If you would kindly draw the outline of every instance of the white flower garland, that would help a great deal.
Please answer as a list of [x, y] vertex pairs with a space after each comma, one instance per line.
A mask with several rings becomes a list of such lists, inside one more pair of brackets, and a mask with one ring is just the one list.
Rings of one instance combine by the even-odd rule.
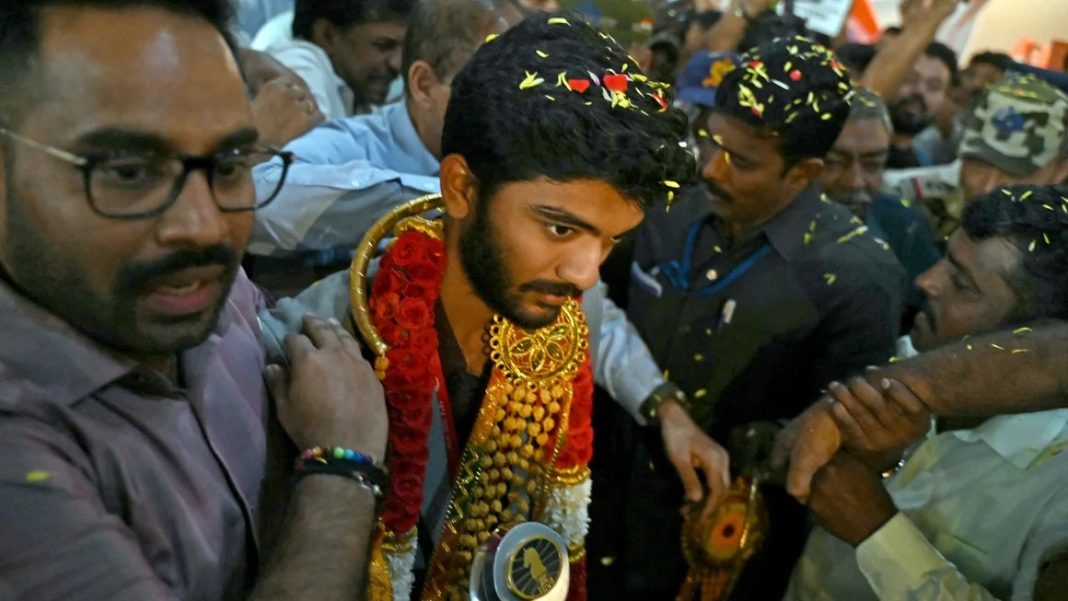
[[[590, 521], [588, 510], [591, 499], [592, 482], [589, 477], [575, 485], [558, 485], [551, 487], [545, 513], [545, 522], [563, 536], [571, 548], [584, 545], [585, 538], [588, 533]], [[385, 552], [390, 574], [394, 601], [410, 601], [414, 584], [414, 575], [413, 570], [417, 552], [416, 545], [412, 544], [408, 549], [397, 552]]]
[[414, 567], [417, 550], [416, 545], [412, 544], [409, 549], [398, 552], [384, 552], [387, 561], [391, 580], [393, 597], [394, 601], [410, 601], [414, 584]]
[[590, 520], [588, 510], [591, 498], [592, 482], [589, 477], [577, 484], [552, 486], [545, 512], [546, 523], [560, 533], [572, 548], [584, 544], [585, 538], [588, 533]]

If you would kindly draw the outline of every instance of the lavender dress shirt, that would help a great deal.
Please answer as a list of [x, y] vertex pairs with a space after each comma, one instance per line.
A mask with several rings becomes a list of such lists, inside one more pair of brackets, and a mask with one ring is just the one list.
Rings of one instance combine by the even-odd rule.
[[262, 548], [258, 525], [275, 517], [265, 515], [264, 500], [274, 459], [268, 457], [269, 402], [262, 376], [264, 358], [255, 314], [264, 305], [261, 295], [242, 273], [238, 276], [215, 331], [206, 342], [180, 355], [183, 388], [175, 388], [167, 379], [105, 349], [0, 281], [0, 600], [228, 600], [245, 598], [251, 589]]

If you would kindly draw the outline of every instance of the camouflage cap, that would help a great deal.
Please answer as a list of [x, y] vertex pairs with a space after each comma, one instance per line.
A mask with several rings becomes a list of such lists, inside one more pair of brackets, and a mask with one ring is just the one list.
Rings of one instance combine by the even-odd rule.
[[1068, 156], [1068, 96], [1047, 82], [1030, 74], [1009, 73], [982, 97], [964, 121], [964, 130], [959, 153], [962, 158], [980, 159], [1014, 175], [1021, 176], [1029, 175], [1048, 164], [1057, 156]]

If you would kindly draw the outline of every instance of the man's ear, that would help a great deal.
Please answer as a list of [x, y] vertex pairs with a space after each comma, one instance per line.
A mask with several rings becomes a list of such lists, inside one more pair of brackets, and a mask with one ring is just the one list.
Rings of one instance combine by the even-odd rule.
[[450, 154], [442, 159], [439, 176], [445, 211], [450, 218], [457, 220], [465, 219], [473, 211], [478, 200], [479, 192], [479, 182], [470, 169], [464, 157], [458, 154]]
[[814, 181], [818, 181], [819, 176], [823, 173], [824, 161], [818, 158], [809, 158], [801, 161], [792, 166], [786, 173], [787, 187], [788, 195], [795, 196], [807, 187]]
[[406, 74], [406, 81], [408, 93], [414, 102], [421, 105], [426, 105], [430, 99], [430, 90], [435, 86], [440, 85], [441, 81], [429, 63], [423, 60], [416, 60], [410, 66]]

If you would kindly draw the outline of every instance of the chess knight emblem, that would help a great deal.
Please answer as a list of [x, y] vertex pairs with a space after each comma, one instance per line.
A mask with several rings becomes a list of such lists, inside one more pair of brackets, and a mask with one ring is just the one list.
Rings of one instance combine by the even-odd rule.
[[567, 548], [561, 536], [552, 529], [538, 522], [525, 522], [506, 530], [499, 531], [485, 543], [473, 562], [470, 584], [471, 601], [561, 601], [567, 597], [569, 578], [569, 568]]

